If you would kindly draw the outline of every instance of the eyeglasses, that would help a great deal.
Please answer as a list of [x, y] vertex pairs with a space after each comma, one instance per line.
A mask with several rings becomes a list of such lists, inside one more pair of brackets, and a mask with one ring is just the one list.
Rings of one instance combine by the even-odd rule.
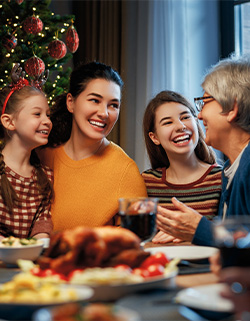
[[199, 112], [201, 111], [205, 104], [204, 100], [209, 99], [214, 99], [214, 97], [212, 96], [204, 96], [206, 97], [202, 97], [194, 98], [194, 103], [197, 110]]

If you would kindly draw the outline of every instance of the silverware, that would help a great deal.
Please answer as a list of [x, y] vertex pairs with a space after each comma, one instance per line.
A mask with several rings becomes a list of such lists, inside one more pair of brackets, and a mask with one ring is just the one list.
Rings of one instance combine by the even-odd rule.
[[210, 264], [208, 263], [196, 263], [191, 261], [185, 260], [181, 260], [179, 264], [179, 265], [183, 265], [195, 268], [209, 268], [210, 266]]

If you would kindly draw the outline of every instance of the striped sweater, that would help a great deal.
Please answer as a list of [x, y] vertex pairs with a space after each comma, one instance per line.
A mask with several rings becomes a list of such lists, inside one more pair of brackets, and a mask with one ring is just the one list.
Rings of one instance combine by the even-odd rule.
[[205, 216], [209, 219], [211, 219], [216, 215], [220, 198], [221, 190], [221, 174], [222, 168], [216, 164], [210, 166], [206, 172], [197, 180], [188, 184], [175, 184], [169, 183], [166, 179], [166, 168], [150, 169], [142, 173], [146, 185], [148, 196], [151, 197], [155, 197], [159, 198], [159, 204], [164, 207], [170, 209], [175, 209], [170, 198], [175, 197], [180, 201], [199, 212], [200, 214]]

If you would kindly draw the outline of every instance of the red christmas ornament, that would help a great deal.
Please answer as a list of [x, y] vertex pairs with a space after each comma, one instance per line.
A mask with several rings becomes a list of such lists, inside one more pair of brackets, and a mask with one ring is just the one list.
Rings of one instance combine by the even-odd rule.
[[23, 24], [23, 27], [26, 33], [31, 34], [37, 34], [42, 31], [43, 27], [43, 22], [38, 18], [34, 16], [33, 16], [26, 18]]
[[71, 53], [75, 53], [79, 46], [79, 37], [77, 32], [73, 25], [69, 27], [66, 34], [66, 44]]
[[24, 0], [16, 0], [16, 3], [20, 5]]
[[30, 58], [25, 62], [24, 68], [27, 74], [32, 77], [36, 77], [41, 75], [45, 70], [45, 65], [42, 59], [39, 58], [35, 56], [34, 56]]
[[15, 48], [17, 44], [17, 40], [13, 35], [9, 34], [4, 37], [3, 36], [2, 43], [3, 45], [9, 52], [10, 50]]
[[48, 51], [51, 57], [56, 59], [60, 59], [64, 57], [66, 55], [67, 49], [67, 48], [64, 42], [58, 39], [51, 42], [48, 47]]

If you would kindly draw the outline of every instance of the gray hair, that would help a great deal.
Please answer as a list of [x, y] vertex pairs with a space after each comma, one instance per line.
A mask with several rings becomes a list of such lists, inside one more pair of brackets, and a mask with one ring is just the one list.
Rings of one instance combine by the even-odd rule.
[[250, 132], [250, 55], [244, 56], [237, 58], [233, 55], [230, 57], [222, 60], [212, 67], [205, 76], [201, 86], [207, 93], [215, 98], [222, 107], [223, 113], [227, 113], [233, 109], [235, 101], [237, 102], [238, 108], [238, 114], [235, 120], [235, 124], [245, 131]]

